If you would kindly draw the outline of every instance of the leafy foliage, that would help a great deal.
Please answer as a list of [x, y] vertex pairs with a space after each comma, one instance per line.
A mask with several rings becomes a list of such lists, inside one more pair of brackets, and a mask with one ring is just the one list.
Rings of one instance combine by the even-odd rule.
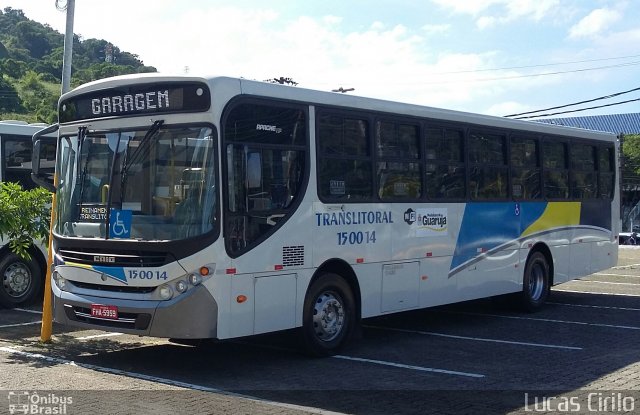
[[26, 191], [17, 183], [4, 182], [0, 184], [0, 237], [10, 240], [9, 245], [10, 249], [19, 256], [26, 259], [30, 258], [28, 250], [32, 243], [32, 239], [40, 240], [46, 244], [49, 231], [49, 226], [51, 194], [42, 188], [37, 188]]
[[640, 135], [625, 135], [622, 147], [622, 151], [625, 159], [625, 173], [631, 175], [635, 176], [640, 175]]
[[[8, 117], [6, 113], [25, 114], [29, 121], [52, 123], [56, 121], [56, 107], [60, 94], [64, 41], [64, 35], [54, 30], [49, 26], [28, 19], [21, 10], [6, 7], [0, 14], [0, 118], [23, 118], [14, 116]], [[144, 65], [137, 55], [121, 50], [116, 46], [105, 40], [99, 39], [82, 40], [79, 36], [74, 36], [71, 85], [76, 86], [91, 81], [111, 76], [134, 73], [156, 72], [154, 67]]]

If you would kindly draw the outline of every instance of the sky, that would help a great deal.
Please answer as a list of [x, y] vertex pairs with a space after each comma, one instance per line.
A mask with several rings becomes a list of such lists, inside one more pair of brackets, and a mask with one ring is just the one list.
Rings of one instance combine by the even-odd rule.
[[[143, 62], [166, 74], [222, 75], [261, 80], [277, 77], [290, 77], [302, 87], [323, 90], [354, 88], [350, 94], [499, 116], [565, 105], [640, 88], [640, 2], [632, 0], [239, 0], [75, 0], [74, 33], [84, 39], [95, 38], [109, 41], [122, 50], [138, 55]], [[0, 8], [21, 9], [27, 17], [64, 33], [66, 14], [56, 8], [56, 0], [0, 0]], [[559, 117], [640, 112], [640, 90], [583, 105], [535, 113], [546, 114], [637, 99], [630, 103], [555, 116]], [[57, 0], [63, 6], [67, 0]]]

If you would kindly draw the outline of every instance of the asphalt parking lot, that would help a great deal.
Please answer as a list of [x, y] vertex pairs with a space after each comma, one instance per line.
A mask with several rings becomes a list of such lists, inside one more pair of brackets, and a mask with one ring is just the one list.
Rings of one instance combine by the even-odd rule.
[[74, 331], [54, 324], [53, 343], [39, 344], [41, 312], [37, 306], [26, 309], [0, 310], [0, 413], [19, 413], [25, 403], [58, 409], [60, 413], [216, 413], [317, 414], [342, 413], [373, 414], [404, 413], [528, 413], [532, 412], [623, 413], [629, 409], [640, 413], [640, 248], [622, 247], [617, 267], [553, 288], [547, 307], [536, 314], [525, 314], [488, 300], [484, 300], [364, 320], [361, 336], [339, 356], [313, 360], [298, 352], [295, 332], [192, 345], [176, 345], [165, 340], [96, 331]]

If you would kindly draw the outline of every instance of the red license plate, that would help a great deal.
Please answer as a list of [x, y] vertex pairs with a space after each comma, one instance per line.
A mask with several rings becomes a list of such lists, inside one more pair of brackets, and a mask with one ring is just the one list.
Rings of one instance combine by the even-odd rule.
[[91, 316], [94, 317], [110, 319], [118, 319], [118, 311], [117, 306], [96, 304], [91, 304]]

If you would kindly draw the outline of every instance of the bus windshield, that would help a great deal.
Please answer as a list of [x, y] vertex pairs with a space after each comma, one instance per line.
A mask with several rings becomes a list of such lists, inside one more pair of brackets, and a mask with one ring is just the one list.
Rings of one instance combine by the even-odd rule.
[[152, 127], [126, 131], [89, 131], [80, 127], [76, 136], [61, 136], [57, 170], [59, 174], [57, 207], [58, 212], [54, 231], [61, 236], [107, 239], [129, 239], [149, 241], [185, 239], [207, 233], [215, 229], [217, 201], [213, 130], [209, 127], [162, 126], [162, 122], [156, 122]]

